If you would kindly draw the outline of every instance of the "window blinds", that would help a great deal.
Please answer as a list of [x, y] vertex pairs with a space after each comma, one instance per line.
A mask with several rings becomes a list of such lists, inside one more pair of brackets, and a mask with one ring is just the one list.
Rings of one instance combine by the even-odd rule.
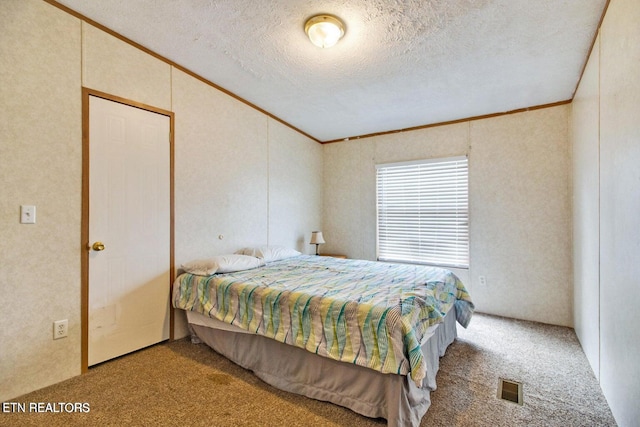
[[466, 157], [456, 157], [444, 159], [377, 165], [377, 222], [378, 259], [382, 261], [393, 261], [467, 268], [469, 263], [468, 200], [468, 161]]

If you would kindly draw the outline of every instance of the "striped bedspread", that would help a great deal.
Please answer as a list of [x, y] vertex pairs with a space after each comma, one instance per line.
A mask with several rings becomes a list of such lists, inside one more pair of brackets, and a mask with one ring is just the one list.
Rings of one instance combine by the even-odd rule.
[[299, 347], [322, 356], [367, 367], [381, 372], [408, 375], [420, 386], [426, 373], [421, 347], [430, 326], [440, 323], [455, 303], [458, 322], [466, 328], [474, 308], [469, 295], [460, 280], [448, 270], [430, 267], [301, 255], [251, 270], [210, 276], [180, 275], [174, 283], [173, 307], [194, 311], [239, 327], [248, 331]]

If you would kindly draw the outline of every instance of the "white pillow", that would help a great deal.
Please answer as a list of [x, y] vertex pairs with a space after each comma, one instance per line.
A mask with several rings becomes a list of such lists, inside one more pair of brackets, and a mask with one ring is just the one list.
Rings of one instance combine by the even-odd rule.
[[218, 263], [218, 273], [227, 273], [246, 270], [260, 267], [265, 265], [265, 261], [257, 257], [240, 254], [231, 254], [227, 255], [222, 255], [211, 258]]
[[282, 246], [262, 246], [258, 247], [252, 247], [244, 248], [236, 252], [236, 254], [240, 254], [247, 255], [263, 259], [265, 263], [272, 262], [301, 255], [301, 252], [293, 249]]
[[205, 276], [209, 276], [217, 272], [218, 266], [217, 262], [211, 259], [201, 259], [199, 260], [195, 260], [181, 265], [185, 272], [196, 275]]
[[266, 263], [261, 259], [256, 257], [236, 254], [229, 254], [216, 256], [206, 259], [197, 260], [183, 264], [182, 267], [187, 273], [203, 276], [209, 276], [215, 273], [228, 273], [256, 268], [264, 265]]

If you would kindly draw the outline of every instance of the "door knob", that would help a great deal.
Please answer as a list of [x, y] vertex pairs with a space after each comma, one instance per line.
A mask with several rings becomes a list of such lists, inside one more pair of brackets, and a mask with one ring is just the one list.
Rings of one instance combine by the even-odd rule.
[[91, 247], [94, 251], [102, 251], [105, 249], [105, 245], [101, 242], [98, 241], [94, 243], [93, 244]]

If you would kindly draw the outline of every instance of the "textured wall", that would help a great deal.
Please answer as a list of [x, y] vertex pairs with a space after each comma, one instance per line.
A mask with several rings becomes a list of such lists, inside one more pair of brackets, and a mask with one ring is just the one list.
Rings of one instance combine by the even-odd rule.
[[321, 253], [339, 253], [344, 254], [351, 258], [364, 259], [373, 259], [375, 255], [375, 234], [373, 242], [373, 254], [367, 240], [370, 229], [375, 229], [375, 210], [367, 211], [364, 205], [365, 187], [371, 189], [371, 185], [366, 185], [365, 181], [375, 177], [375, 171], [366, 165], [372, 162], [372, 151], [374, 147], [369, 140], [357, 140], [323, 145], [324, 160], [323, 195], [323, 235], [326, 243], [319, 248]]
[[[567, 132], [568, 106], [562, 106], [541, 110], [396, 134], [324, 145], [324, 211], [323, 226], [327, 243], [322, 249], [327, 252], [343, 253], [354, 258], [375, 259], [375, 164], [435, 157], [445, 157], [468, 154], [470, 159], [470, 270], [456, 271], [471, 291], [479, 311], [501, 315], [562, 325], [572, 325], [571, 251], [569, 152]], [[487, 287], [478, 286], [478, 275], [487, 276]]]
[[572, 111], [572, 137], [574, 164], [574, 247], [576, 331], [588, 358], [596, 374], [618, 424], [622, 426], [637, 425], [640, 413], [637, 403], [640, 398], [640, 370], [637, 360], [640, 349], [640, 315], [637, 308], [640, 301], [640, 234], [640, 168], [640, 130], [638, 126], [640, 90], [640, 48], [637, 42], [640, 38], [640, 4], [632, 0], [617, 0], [610, 3], [597, 40], [577, 92]]
[[[3, 1], [0, 18], [0, 180], [2, 187], [0, 191], [0, 297], [2, 308], [0, 319], [0, 401], [55, 383], [80, 373], [80, 274], [81, 154], [80, 21], [43, 2], [35, 1]], [[36, 205], [36, 225], [19, 224], [21, 204]], [[69, 319], [68, 338], [53, 341], [53, 320]]]
[[640, 365], [637, 358], [640, 353], [640, 312], [637, 308], [640, 304], [640, 169], [640, 61], [640, 3], [636, 0], [613, 0], [610, 5], [601, 29], [600, 74], [600, 304], [601, 351], [600, 370], [601, 385], [619, 425], [624, 426], [637, 425], [640, 415]]
[[[568, 106], [551, 108], [471, 122], [470, 193], [470, 216], [471, 226], [470, 251], [474, 297], [481, 311], [504, 316], [572, 327], [571, 221], [570, 193], [570, 152], [568, 142]], [[487, 276], [487, 287], [480, 287], [476, 279], [480, 275]]]
[[268, 124], [269, 169], [268, 174], [269, 191], [268, 226], [268, 243], [292, 247], [304, 253], [315, 253], [315, 246], [308, 245], [312, 231], [320, 229], [321, 223], [323, 157], [322, 146], [276, 121], [270, 118]]
[[437, 157], [447, 157], [468, 154], [468, 123], [455, 125], [429, 128], [411, 132], [399, 133], [324, 145], [324, 212], [323, 219], [325, 239], [328, 243], [322, 247], [323, 252], [343, 253], [352, 258], [376, 259], [376, 210], [375, 165], [377, 164]]
[[175, 201], [176, 265], [201, 257], [234, 252], [239, 246], [267, 242], [268, 171], [267, 117], [228, 96], [180, 71], [173, 70], [173, 101], [176, 118], [175, 143]]
[[171, 110], [171, 78], [170, 65], [90, 25], [83, 22], [82, 27], [82, 82], [83, 86], [159, 108]]
[[600, 290], [599, 241], [599, 112], [599, 52], [600, 40], [598, 37], [572, 105], [571, 124], [573, 187], [573, 259], [574, 281], [574, 328], [597, 378], [599, 374], [599, 294]]

